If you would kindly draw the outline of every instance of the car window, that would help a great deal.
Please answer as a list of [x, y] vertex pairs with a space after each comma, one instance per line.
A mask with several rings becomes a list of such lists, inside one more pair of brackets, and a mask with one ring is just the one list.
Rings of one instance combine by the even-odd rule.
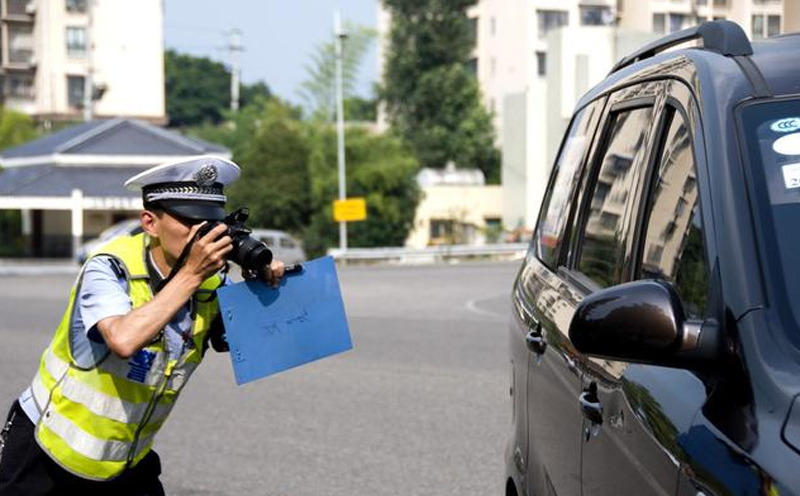
[[274, 247], [275, 245], [275, 241], [272, 237], [268, 236], [262, 236], [259, 238], [266, 246], [270, 247]]
[[649, 106], [619, 112], [611, 116], [611, 123], [608, 128], [607, 143], [588, 208], [587, 218], [584, 224], [582, 242], [577, 269], [601, 287], [607, 287], [622, 281], [622, 270], [626, 238], [625, 218], [630, 204], [628, 196], [634, 185], [634, 165], [641, 162], [640, 155], [644, 153], [644, 142], [653, 119], [654, 108]]
[[291, 239], [285, 238], [280, 238], [280, 247], [283, 248], [293, 248], [295, 247], [295, 243], [293, 243]]
[[708, 290], [708, 269], [706, 264], [702, 222], [699, 210], [699, 197], [696, 176], [696, 168], [692, 147], [691, 135], [682, 114], [671, 109], [671, 120], [664, 140], [660, 159], [651, 183], [651, 199], [647, 214], [647, 224], [642, 254], [640, 278], [662, 279], [673, 282], [684, 304], [684, 310], [689, 318], [700, 318], [704, 313]]
[[598, 101], [587, 106], [576, 114], [569, 129], [558, 158], [555, 163], [549, 188], [543, 200], [537, 227], [532, 240], [537, 257], [547, 266], [554, 270], [558, 262], [559, 250], [565, 234], [569, 209], [569, 203], [579, 179], [579, 169], [598, 115], [602, 108], [602, 103]]

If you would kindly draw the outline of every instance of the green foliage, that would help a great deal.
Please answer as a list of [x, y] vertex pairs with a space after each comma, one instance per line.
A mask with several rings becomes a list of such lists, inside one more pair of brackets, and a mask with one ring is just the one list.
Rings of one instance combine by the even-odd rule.
[[392, 26], [382, 95], [394, 130], [407, 140], [423, 167], [443, 168], [450, 160], [460, 167], [482, 169], [489, 183], [499, 183], [500, 154], [494, 145], [495, 134], [492, 124], [492, 117], [482, 106], [478, 83], [465, 66], [474, 45], [474, 38], [466, 10], [475, 0], [386, 0], [386, 4], [392, 13]]
[[[37, 134], [33, 119], [27, 115], [0, 107], [0, 150], [22, 144], [35, 138]], [[0, 257], [19, 256], [24, 255], [24, 246], [21, 234], [21, 216], [19, 210], [10, 210], [8, 211], [0, 211]]]
[[[336, 105], [336, 63], [335, 42], [333, 39], [318, 46], [310, 63], [305, 66], [309, 78], [301, 84], [301, 94], [306, 103], [306, 107], [313, 119], [331, 122], [335, 119]], [[376, 36], [375, 30], [345, 22], [344, 31], [349, 34], [343, 43], [342, 62], [342, 80], [343, 94], [346, 99], [353, 94], [356, 82], [357, 72], [366, 52]]]
[[[165, 75], [166, 107], [170, 127], [196, 126], [210, 123], [217, 124], [224, 120], [230, 107], [230, 93], [231, 73], [222, 63], [206, 58], [177, 53], [168, 49], [165, 53]], [[270, 97], [271, 93], [267, 85], [261, 81], [250, 85], [242, 84], [240, 90], [240, 109], [257, 100]]]
[[177, 127], [198, 124], [208, 121], [215, 123], [222, 121], [223, 110], [229, 107], [230, 97], [230, 75], [223, 64], [204, 57], [196, 57], [189, 55], [179, 54], [172, 50], [166, 50], [165, 57], [166, 107], [170, 126]]
[[[250, 225], [262, 227], [274, 227], [296, 233], [307, 225], [310, 217], [310, 181], [308, 165], [308, 149], [301, 122], [292, 114], [292, 109], [274, 99], [262, 103], [259, 118], [243, 128], [250, 128], [254, 131], [249, 140], [239, 142], [233, 159], [242, 166], [242, 177], [228, 190], [230, 208], [250, 207], [251, 218]], [[248, 132], [237, 127], [237, 133]]]
[[[419, 190], [415, 178], [419, 167], [412, 155], [397, 138], [385, 135], [373, 135], [362, 129], [350, 128], [346, 140], [347, 197], [365, 197], [367, 205], [367, 221], [348, 223], [348, 247], [402, 246], [412, 227], [419, 198]], [[338, 224], [333, 222], [332, 202], [338, 198], [338, 167], [335, 129], [329, 126], [311, 126], [308, 133], [311, 141], [310, 167], [312, 180], [311, 187], [313, 212], [310, 226], [302, 233], [306, 249], [311, 254], [319, 254], [331, 247], [338, 246]]]
[[365, 122], [373, 122], [377, 121], [377, 108], [378, 102], [374, 99], [368, 99], [357, 97], [352, 97], [344, 100], [344, 115], [346, 121]]
[[36, 128], [33, 119], [27, 115], [0, 107], [0, 150], [1, 150], [24, 143], [33, 139], [37, 136]]

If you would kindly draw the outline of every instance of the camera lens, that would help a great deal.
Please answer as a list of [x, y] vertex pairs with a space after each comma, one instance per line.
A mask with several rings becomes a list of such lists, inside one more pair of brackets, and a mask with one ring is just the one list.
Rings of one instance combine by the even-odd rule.
[[272, 253], [263, 243], [247, 235], [243, 234], [233, 238], [233, 249], [230, 255], [230, 259], [246, 270], [260, 271], [270, 264], [273, 258]]

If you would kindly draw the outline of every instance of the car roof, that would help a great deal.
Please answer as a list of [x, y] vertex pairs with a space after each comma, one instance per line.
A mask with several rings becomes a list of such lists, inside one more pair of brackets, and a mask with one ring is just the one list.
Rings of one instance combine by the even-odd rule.
[[[704, 86], [724, 86], [726, 93], [733, 95], [752, 96], [756, 90], [741, 64], [734, 57], [723, 55], [711, 49], [700, 47], [690, 47], [656, 54], [635, 62], [629, 62], [612, 73], [583, 96], [576, 107], [581, 108], [602, 95], [636, 82], [672, 76], [687, 76], [686, 63], [691, 65], [691, 75], [686, 82], [698, 89]], [[766, 84], [766, 93], [759, 96], [779, 96], [800, 94], [800, 81], [797, 77], [796, 62], [800, 53], [800, 33], [794, 33], [756, 41], [751, 44], [753, 54], [746, 58], [751, 60]], [[719, 77], [720, 72], [725, 72], [726, 78]], [[730, 101], [732, 106], [737, 101]]]

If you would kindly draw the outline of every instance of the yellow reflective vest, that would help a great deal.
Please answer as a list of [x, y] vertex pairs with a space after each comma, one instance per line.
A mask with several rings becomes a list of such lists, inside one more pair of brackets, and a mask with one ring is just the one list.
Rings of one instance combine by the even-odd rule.
[[[119, 475], [128, 467], [135, 466], [151, 449], [154, 437], [166, 419], [186, 381], [202, 359], [204, 343], [211, 323], [219, 310], [213, 292], [221, 283], [221, 278], [215, 275], [203, 282], [194, 297], [195, 305], [192, 339], [184, 344], [178, 359], [170, 359], [165, 336], [163, 331], [149, 344], [128, 359], [121, 358], [110, 352], [89, 369], [78, 367], [72, 355], [70, 335], [76, 296], [80, 291], [82, 272], [72, 290], [68, 307], [51, 343], [43, 354], [38, 371], [32, 383], [33, 398], [41, 415], [35, 430], [36, 441], [64, 469], [81, 477], [94, 480], [107, 480]], [[143, 305], [153, 298], [146, 263], [147, 250], [145, 234], [117, 238], [99, 249], [93, 256], [108, 255], [115, 258], [125, 273], [133, 308]]]

